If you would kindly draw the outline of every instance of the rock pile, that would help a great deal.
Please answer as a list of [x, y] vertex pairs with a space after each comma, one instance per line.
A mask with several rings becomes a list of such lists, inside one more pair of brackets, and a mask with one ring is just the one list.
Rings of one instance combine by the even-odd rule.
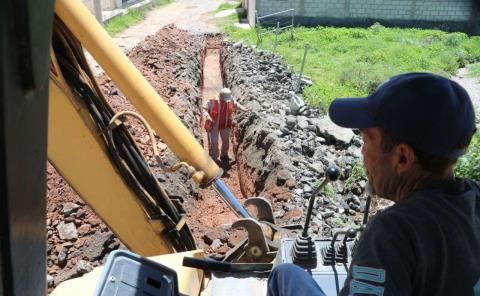
[[47, 169], [47, 247], [47, 280], [49, 289], [70, 278], [82, 275], [103, 263], [106, 255], [110, 252], [123, 246], [120, 242], [108, 228], [78, 196], [73, 190], [58, 174], [49, 163]]
[[249, 107], [253, 112], [248, 115], [240, 115], [236, 129], [236, 147], [242, 176], [253, 176], [251, 183], [244, 183], [244, 190], [251, 196], [266, 196], [272, 201], [276, 218], [285, 224], [298, 223], [302, 217], [310, 196], [328, 166], [335, 165], [343, 171], [341, 181], [334, 183], [316, 201], [312, 228], [315, 233], [329, 236], [332, 228], [344, 227], [361, 221], [361, 213], [364, 209], [365, 202], [362, 196], [366, 183], [363, 176], [353, 176], [346, 185], [354, 166], [361, 162], [361, 138], [348, 129], [341, 128], [332, 123], [320, 110], [309, 108], [291, 108], [291, 100], [300, 100], [297, 94], [292, 93], [293, 74], [276, 56], [239, 43], [233, 44], [225, 41], [222, 59], [226, 83], [241, 103]]

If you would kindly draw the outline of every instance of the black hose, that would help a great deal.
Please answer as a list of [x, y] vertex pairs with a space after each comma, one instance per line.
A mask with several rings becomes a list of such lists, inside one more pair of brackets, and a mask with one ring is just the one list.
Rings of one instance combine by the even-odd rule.
[[127, 184], [133, 191], [142, 203], [148, 215], [153, 219], [160, 219], [165, 226], [166, 234], [173, 246], [178, 251], [192, 250], [196, 248], [192, 234], [186, 224], [177, 232], [176, 225], [180, 222], [181, 216], [178, 210], [153, 175], [134, 140], [123, 124], [112, 130], [107, 130], [110, 120], [114, 116], [114, 112], [105, 100], [93, 90], [80, 74], [79, 70], [74, 67], [69, 59], [76, 59], [82, 61], [80, 53], [75, 51], [82, 47], [69, 44], [77, 42], [64, 26], [61, 31], [68, 36], [63, 36], [62, 42], [55, 42], [55, 35], [53, 44], [57, 58], [63, 74], [70, 87], [85, 104], [97, 128], [103, 139], [110, 158]]

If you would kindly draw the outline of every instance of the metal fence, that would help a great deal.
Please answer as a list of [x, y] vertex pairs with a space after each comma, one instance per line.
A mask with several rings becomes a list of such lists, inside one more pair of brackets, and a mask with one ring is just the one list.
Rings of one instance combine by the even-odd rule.
[[256, 22], [257, 42], [260, 43], [262, 42], [262, 36], [271, 33], [278, 35], [281, 31], [286, 30], [290, 30], [291, 37], [293, 40], [294, 18], [294, 9], [286, 10], [262, 16], [258, 16], [258, 11], [255, 12], [256, 16]]

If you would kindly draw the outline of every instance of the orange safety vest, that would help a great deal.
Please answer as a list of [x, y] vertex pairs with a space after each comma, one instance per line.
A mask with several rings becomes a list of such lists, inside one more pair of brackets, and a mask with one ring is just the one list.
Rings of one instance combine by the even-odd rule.
[[[233, 113], [234, 103], [235, 102], [231, 101], [226, 102], [222, 100], [223, 101], [213, 100], [214, 104], [212, 109], [208, 111], [210, 116], [211, 117], [213, 122], [211, 123], [213, 128], [213, 123], [216, 122], [216, 121], [219, 116], [219, 130], [233, 127], [232, 126], [232, 117]], [[209, 130], [206, 124], [206, 127], [207, 131]]]

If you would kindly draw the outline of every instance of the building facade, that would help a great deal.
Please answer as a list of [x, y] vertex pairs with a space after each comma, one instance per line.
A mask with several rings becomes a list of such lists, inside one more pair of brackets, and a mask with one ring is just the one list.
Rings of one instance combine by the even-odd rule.
[[475, 34], [480, 34], [480, 1], [472, 0], [244, 0], [250, 14], [253, 10], [254, 5], [257, 13], [261, 16], [289, 9], [295, 9], [295, 23], [305, 25], [365, 26], [370, 26], [377, 21], [386, 26], [434, 28], [450, 31], [460, 31]]

